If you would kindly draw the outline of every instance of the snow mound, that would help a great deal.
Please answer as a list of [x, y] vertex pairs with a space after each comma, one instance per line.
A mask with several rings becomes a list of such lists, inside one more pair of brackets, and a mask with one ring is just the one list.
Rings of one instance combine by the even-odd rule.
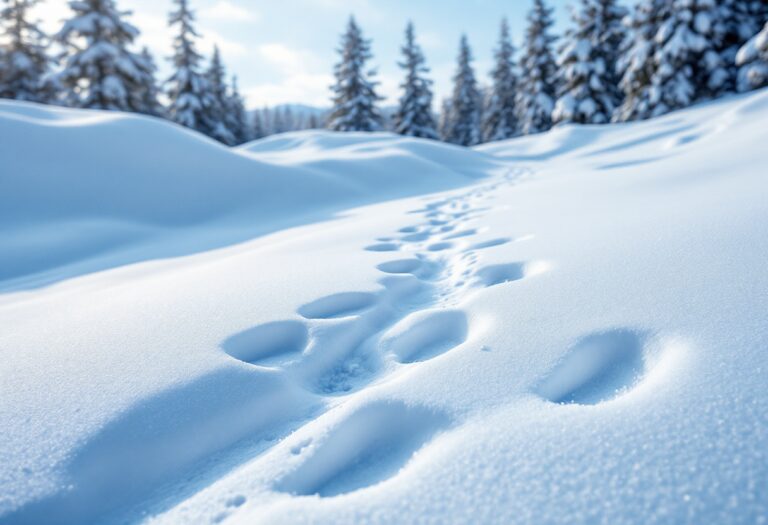
[[[603, 127], [564, 126], [544, 135], [482, 146], [483, 153], [444, 151], [500, 173], [478, 180], [447, 165], [406, 189], [387, 188], [392, 179], [357, 177], [363, 167], [416, 155], [418, 169], [443, 155], [443, 146], [380, 135], [365, 137], [313, 133], [279, 136], [232, 151], [163, 123], [121, 116], [69, 127], [71, 133], [136, 129], [187, 144], [190, 174], [193, 184], [210, 184], [208, 170], [228, 169], [219, 178], [243, 182], [235, 189], [209, 186], [224, 203], [227, 192], [269, 186], [287, 193], [258, 197], [269, 211], [244, 207], [217, 221], [174, 201], [186, 223], [156, 216], [145, 224], [161, 241], [220, 247], [216, 234], [238, 226], [253, 235], [255, 217], [270, 217], [269, 233], [235, 245], [125, 266], [68, 278], [55, 285], [0, 294], [0, 523], [153, 523], [319, 523], [760, 523], [768, 513], [763, 487], [768, 476], [767, 312], [768, 308], [768, 203], [766, 189], [768, 90], [696, 107], [651, 121]], [[32, 105], [5, 119], [69, 141], [59, 124], [82, 113], [66, 111], [40, 119]], [[266, 201], [315, 203], [305, 191], [329, 206], [324, 214], [291, 208], [300, 224], [273, 220], [285, 210]], [[62, 156], [71, 168], [125, 170], [121, 163]], [[146, 239], [136, 232], [139, 261], [148, 259]], [[27, 220], [42, 227], [55, 221], [41, 211]], [[31, 157], [11, 160], [18, 168], [43, 162]], [[332, 215], [348, 203], [374, 203]], [[307, 184], [310, 189], [290, 187], [281, 177]], [[143, 213], [127, 206], [120, 220]], [[421, 173], [402, 172], [391, 176], [417, 179]], [[147, 164], [122, 152], [121, 161]], [[182, 175], [151, 172], [158, 180]]]
[[[345, 136], [319, 131], [293, 134], [257, 142], [240, 149], [229, 149], [200, 135], [160, 119], [118, 113], [65, 109], [4, 100], [0, 102], [0, 155], [4, 160], [3, 191], [0, 196], [0, 249], [15, 256], [0, 263], [0, 281], [29, 276], [42, 282], [141, 260], [190, 253], [245, 240], [285, 226], [311, 222], [354, 206], [459, 186], [500, 169], [499, 163], [483, 153], [385, 134]], [[183, 235], [188, 228], [195, 228], [194, 235]]]

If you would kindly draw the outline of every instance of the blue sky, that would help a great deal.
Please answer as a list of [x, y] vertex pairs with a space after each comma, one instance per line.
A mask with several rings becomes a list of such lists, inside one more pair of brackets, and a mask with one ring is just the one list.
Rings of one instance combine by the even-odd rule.
[[[220, 45], [229, 72], [237, 74], [250, 107], [288, 103], [327, 105], [333, 65], [337, 58], [335, 50], [349, 15], [354, 13], [365, 34], [373, 40], [374, 64], [379, 72], [380, 90], [390, 104], [396, 100], [401, 73], [396, 65], [404, 27], [408, 19], [412, 19], [432, 72], [438, 99], [448, 93], [460, 34], [466, 32], [476, 58], [476, 70], [482, 82], [486, 81], [501, 16], [508, 16], [516, 44], [520, 42], [531, 0], [189, 0], [197, 15], [199, 29], [203, 36], [200, 48], [208, 54], [214, 42]], [[167, 14], [171, 7], [171, 0], [116, 0], [119, 8], [133, 11], [130, 21], [142, 30], [141, 42], [154, 52], [164, 75], [168, 74], [166, 57], [170, 54], [171, 34], [166, 26]], [[65, 0], [45, 0], [42, 12], [47, 27], [52, 30], [60, 26], [59, 21], [68, 14]], [[567, 0], [549, 0], [556, 9], [559, 30], [567, 20]]]

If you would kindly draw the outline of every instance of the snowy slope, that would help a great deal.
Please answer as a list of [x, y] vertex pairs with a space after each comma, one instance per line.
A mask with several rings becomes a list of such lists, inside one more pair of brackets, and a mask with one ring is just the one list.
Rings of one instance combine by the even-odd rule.
[[[281, 136], [285, 139], [323, 149], [321, 157], [308, 152], [301, 160], [290, 159], [288, 170], [283, 161], [291, 152], [271, 150], [270, 146], [257, 144], [234, 151], [165, 121], [109, 112], [77, 111], [0, 100], [0, 157], [4, 159], [0, 199], [0, 249], [15, 255], [0, 262], [0, 280], [14, 280], [5, 287], [31, 286], [152, 257], [175, 256], [229, 244], [284, 227], [318, 220], [350, 206], [454, 187], [492, 173], [498, 166], [488, 157], [440, 144], [411, 141], [384, 134], [378, 137], [375, 153], [340, 148], [335, 139], [321, 132]], [[448, 170], [435, 162], [447, 155], [464, 159]]]
[[[0, 523], [123, 523], [759, 523], [768, 516], [768, 360], [767, 181], [768, 90], [694, 108], [648, 122], [606, 127], [562, 127], [545, 135], [485, 146], [474, 154], [490, 177], [464, 180], [463, 188], [366, 205], [287, 229], [278, 222], [271, 233], [237, 244], [164, 260], [156, 259], [68, 279], [47, 287], [0, 294], [0, 429]], [[380, 180], [376, 157], [408, 159], [450, 172], [468, 170], [474, 161], [452, 149], [429, 156], [423, 143], [401, 143], [389, 136], [321, 136], [298, 133], [229, 153], [288, 173], [302, 169], [331, 176], [334, 156], [348, 157], [357, 169], [370, 159], [371, 179]], [[443, 190], [436, 168], [427, 181], [410, 192]], [[399, 162], [397, 178], [420, 177]], [[385, 191], [367, 181], [373, 203]]]

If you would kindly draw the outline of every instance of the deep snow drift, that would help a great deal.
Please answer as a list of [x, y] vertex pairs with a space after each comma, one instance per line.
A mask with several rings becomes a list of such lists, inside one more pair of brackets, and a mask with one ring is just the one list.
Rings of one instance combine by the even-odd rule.
[[[466, 150], [385, 135], [359, 136], [307, 133], [279, 136], [231, 152], [170, 126], [135, 117], [56, 111], [9, 103], [2, 105], [4, 129], [16, 129], [14, 173], [3, 172], [3, 186], [19, 189], [19, 204], [3, 191], [3, 248], [27, 247], [2, 262], [7, 287], [0, 297], [0, 430], [0, 523], [159, 523], [758, 523], [768, 518], [768, 324], [767, 150], [768, 90], [690, 109], [648, 122], [602, 127], [561, 127], [547, 134]], [[38, 243], [54, 238], [60, 223], [71, 224], [71, 234], [51, 251], [76, 271], [28, 277], [34, 286], [19, 286]], [[100, 245], [93, 228], [119, 236], [127, 224], [149, 225], [153, 233], [138, 235], [130, 258], [122, 244]], [[26, 153], [52, 151], [66, 140], [81, 153], [57, 153], [53, 162]], [[97, 252], [111, 260], [94, 273], [83, 262]], [[236, 233], [222, 240], [211, 234], [219, 229]], [[160, 260], [164, 243], [175, 257]], [[93, 159], [77, 159], [96, 145]]]
[[35, 286], [79, 274], [154, 257], [174, 256], [230, 244], [285, 227], [319, 220], [351, 206], [455, 187], [495, 172], [501, 166], [488, 156], [443, 144], [419, 142], [385, 134], [371, 136], [356, 134], [334, 137], [324, 133], [289, 134], [234, 150], [162, 120], [110, 112], [80, 111], [0, 100], [0, 156], [3, 160], [3, 189], [0, 196], [0, 251], [15, 255], [0, 262], [0, 279], [17, 288]]

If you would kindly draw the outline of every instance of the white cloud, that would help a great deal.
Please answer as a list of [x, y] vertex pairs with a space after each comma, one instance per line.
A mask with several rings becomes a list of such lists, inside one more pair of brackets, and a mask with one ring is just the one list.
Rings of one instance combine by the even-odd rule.
[[261, 45], [257, 48], [259, 56], [265, 61], [273, 66], [282, 73], [288, 75], [292, 75], [299, 74], [303, 72], [316, 71], [319, 67], [323, 67], [321, 62], [312, 51], [292, 48], [280, 43], [273, 42]]
[[135, 12], [128, 20], [131, 23], [140, 29], [139, 44], [143, 46], [147, 46], [153, 53], [159, 55], [157, 58], [170, 56], [172, 40], [172, 35], [169, 30], [166, 18], [162, 16], [149, 14], [142, 12]]
[[417, 42], [422, 45], [425, 49], [430, 50], [442, 49], [445, 45], [445, 42], [441, 36], [438, 33], [426, 31], [417, 35]]
[[271, 42], [258, 46], [256, 51], [261, 62], [267, 67], [271, 67], [278, 78], [271, 82], [266, 82], [249, 86], [245, 91], [249, 106], [258, 107], [301, 101], [307, 104], [321, 106], [328, 106], [330, 93], [329, 88], [334, 78], [329, 73], [330, 67], [313, 52], [308, 50], [293, 48], [277, 42]]
[[218, 0], [215, 4], [200, 11], [200, 17], [202, 20], [209, 19], [220, 21], [233, 22], [254, 22], [261, 19], [261, 14], [257, 11], [253, 9], [247, 9], [235, 4], [228, 0]]
[[300, 73], [283, 78], [279, 82], [259, 84], [248, 88], [245, 92], [248, 106], [253, 107], [273, 106], [279, 104], [300, 102], [315, 106], [328, 106], [330, 102], [330, 91], [329, 87], [333, 81], [332, 75], [326, 74], [312, 74]]
[[210, 55], [217, 44], [225, 61], [230, 58], [238, 58], [247, 55], [247, 48], [239, 42], [228, 39], [217, 32], [207, 29], [201, 29], [202, 36], [201, 41], [201, 52]]

